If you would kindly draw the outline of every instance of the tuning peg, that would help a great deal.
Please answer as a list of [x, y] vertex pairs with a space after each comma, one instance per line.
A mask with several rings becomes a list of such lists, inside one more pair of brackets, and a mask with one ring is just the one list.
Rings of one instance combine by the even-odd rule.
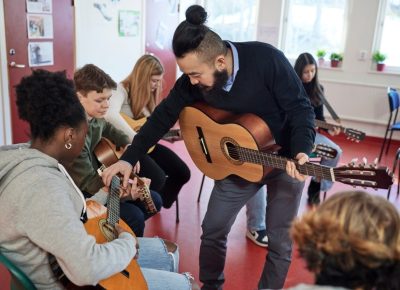
[[374, 160], [373, 165], [374, 168], [377, 168], [378, 166], [378, 162], [379, 160], [377, 156]]
[[353, 167], [354, 167], [356, 163], [358, 160], [358, 158], [353, 158], [348, 164], [348, 166]]
[[365, 157], [362, 158], [362, 164], [361, 162], [360, 167], [365, 167], [367, 164], [367, 158]]

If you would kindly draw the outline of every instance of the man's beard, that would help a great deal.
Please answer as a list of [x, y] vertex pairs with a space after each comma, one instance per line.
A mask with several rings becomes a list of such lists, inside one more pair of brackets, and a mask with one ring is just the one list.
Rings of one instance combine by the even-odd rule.
[[214, 83], [211, 87], [207, 86], [198, 85], [204, 97], [209, 97], [217, 95], [220, 95], [221, 90], [223, 89], [227, 82], [229, 78], [228, 71], [225, 69], [221, 71], [216, 70], [213, 74], [214, 78]]

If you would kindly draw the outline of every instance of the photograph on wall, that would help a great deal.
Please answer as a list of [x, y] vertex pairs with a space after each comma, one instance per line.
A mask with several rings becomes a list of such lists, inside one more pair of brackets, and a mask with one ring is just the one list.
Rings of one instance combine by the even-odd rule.
[[53, 22], [52, 15], [40, 14], [27, 14], [27, 20], [28, 38], [31, 39], [49, 38], [53, 38]]
[[119, 36], [137, 36], [139, 32], [140, 16], [140, 15], [139, 11], [127, 10], [120, 10], [119, 13], [118, 28], [119, 26]]
[[26, 0], [26, 6], [27, 12], [32, 13], [52, 13], [52, 0]]
[[43, 66], [54, 65], [54, 63], [53, 42], [29, 42], [28, 46], [28, 50], [29, 66], [32, 67]]

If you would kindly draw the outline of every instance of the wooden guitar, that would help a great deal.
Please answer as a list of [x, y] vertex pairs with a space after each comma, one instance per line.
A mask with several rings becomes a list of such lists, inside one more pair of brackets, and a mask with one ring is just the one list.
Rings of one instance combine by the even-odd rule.
[[[126, 223], [120, 219], [120, 200], [119, 196], [121, 180], [116, 176], [113, 176], [107, 202], [107, 208], [100, 204], [91, 200], [87, 201], [87, 212], [90, 217], [86, 222], [84, 226], [88, 234], [94, 236], [98, 244], [109, 242], [118, 237], [115, 228], [117, 223], [125, 230], [135, 236], [133, 232]], [[111, 276], [106, 279], [102, 280], [95, 286], [89, 286], [79, 287], [70, 282], [60, 268], [55, 258], [52, 255], [49, 259], [52, 269], [57, 278], [64, 286], [67, 290], [84, 289], [96, 289], [119, 290], [147, 290], [148, 286], [136, 259], [132, 259], [127, 268], [122, 271]]]
[[298, 170], [301, 174], [313, 176], [332, 181], [339, 181], [343, 183], [358, 186], [388, 189], [393, 182], [392, 173], [385, 167], [377, 167], [364, 165], [332, 168], [308, 162], [300, 166], [296, 161], [275, 154], [279, 148], [275, 143], [270, 129], [262, 119], [253, 114], [235, 115], [229, 112], [210, 107], [204, 103], [200, 102], [184, 108], [179, 117], [183, 139], [191, 157], [196, 165], [204, 174], [213, 179], [219, 180], [233, 174], [253, 182], [259, 182], [274, 168], [285, 170], [287, 161], [295, 161]]
[[[123, 113], [120, 113], [120, 114], [132, 129], [136, 132], [138, 132], [148, 119], [146, 117], [140, 118], [142, 119], [135, 120], [131, 118], [127, 115]], [[167, 140], [172, 137], [181, 138], [181, 130], [179, 129], [171, 129], [164, 135], [162, 139]], [[154, 150], [155, 146], [152, 146], [148, 151], [147, 153], [151, 153]]]
[[350, 140], [358, 142], [364, 140], [366, 135], [364, 132], [354, 129], [350, 128], [346, 128], [340, 125], [332, 124], [319, 120], [315, 120], [315, 123], [316, 127], [317, 127], [329, 130], [340, 129], [340, 131], [344, 133]]
[[[108, 167], [117, 162], [121, 156], [123, 152], [116, 149], [116, 147], [111, 141], [106, 138], [102, 137], [101, 141], [95, 146], [94, 152], [98, 160], [102, 165], [99, 169], [103, 170]], [[131, 178], [137, 178], [137, 183], [139, 187], [141, 198], [148, 213], [153, 214], [157, 213], [156, 207], [152, 199], [150, 191], [148, 187], [142, 179], [137, 175], [131, 172]]]

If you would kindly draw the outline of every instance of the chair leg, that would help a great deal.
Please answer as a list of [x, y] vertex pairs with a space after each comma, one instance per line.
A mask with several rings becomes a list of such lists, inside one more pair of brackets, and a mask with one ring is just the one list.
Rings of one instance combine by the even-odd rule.
[[326, 200], [327, 192], [326, 190], [323, 195], [323, 201], [325, 201]]
[[200, 187], [198, 195], [197, 202], [199, 203], [202, 192], [202, 190], [205, 178], [205, 174], [203, 174]]
[[385, 146], [386, 140], [387, 140], [388, 128], [385, 133], [385, 134], [381, 148], [380, 154], [379, 155], [378, 162], [380, 162], [382, 157]]
[[[400, 148], [398, 148], [393, 165], [392, 172], [394, 176], [397, 166], [398, 162], [399, 164], [398, 180], [397, 193], [396, 197], [397, 199], [399, 195], [400, 179]], [[389, 200], [391, 191], [391, 186], [388, 191], [387, 199]]]
[[176, 206], [176, 223], [179, 223], [180, 219], [179, 218], [179, 203], [178, 196], [175, 202]]
[[393, 132], [393, 130], [391, 130], [388, 140], [388, 144], [387, 145], [385, 154], [389, 154], [388, 153], [391, 143]]

